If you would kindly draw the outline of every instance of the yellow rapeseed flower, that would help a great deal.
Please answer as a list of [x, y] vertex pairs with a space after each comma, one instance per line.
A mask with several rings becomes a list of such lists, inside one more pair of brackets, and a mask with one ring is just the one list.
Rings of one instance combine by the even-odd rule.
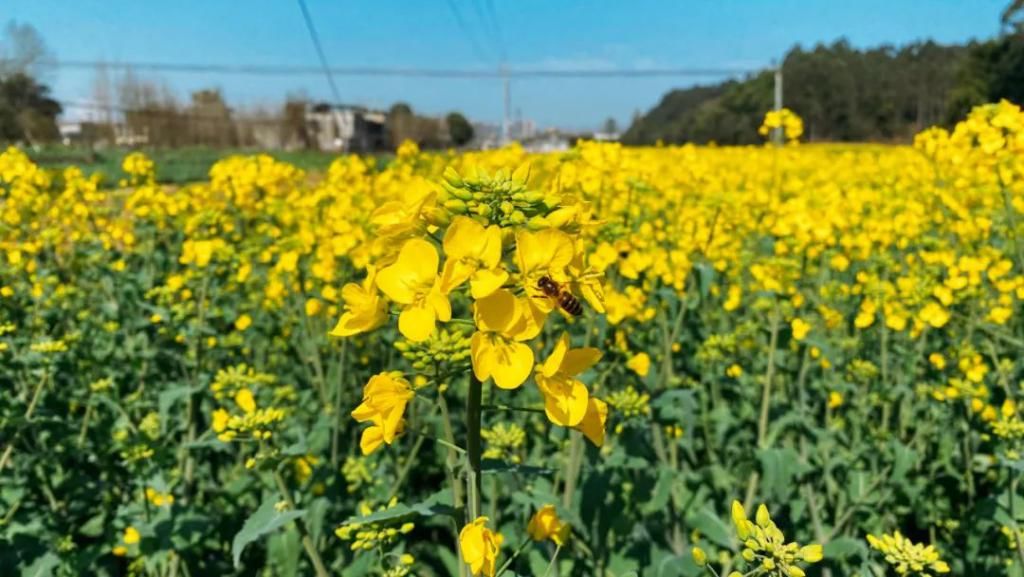
[[597, 363], [602, 355], [600, 350], [590, 347], [574, 349], [570, 348], [569, 333], [563, 333], [545, 362], [538, 366], [535, 375], [535, 379], [545, 399], [545, 411], [550, 421], [560, 426], [573, 427], [580, 423], [588, 411], [589, 393], [586, 386], [575, 377]]
[[471, 339], [471, 357], [473, 370], [477, 379], [484, 381], [493, 377], [496, 385], [504, 389], [516, 389], [528, 378], [534, 362], [534, 351], [524, 342], [536, 336], [541, 327], [532, 316], [531, 309], [522, 300], [516, 298], [508, 289], [500, 289], [474, 303], [474, 317], [477, 328]]
[[387, 301], [379, 295], [376, 284], [376, 270], [371, 266], [367, 272], [367, 276], [362, 284], [349, 283], [343, 287], [341, 292], [344, 303], [344, 312], [336, 325], [330, 334], [337, 337], [346, 337], [374, 330], [387, 322]]
[[439, 255], [432, 243], [415, 237], [404, 244], [395, 263], [381, 270], [376, 279], [377, 286], [390, 299], [403, 307], [399, 317], [399, 331], [408, 339], [415, 342], [423, 341], [429, 338], [435, 329], [436, 321], [446, 322], [451, 320], [451, 306], [438, 273]]
[[549, 504], [543, 506], [533, 515], [528, 524], [527, 528], [527, 532], [531, 539], [535, 541], [542, 541], [550, 539], [559, 546], [564, 545], [568, 538], [571, 528], [569, 524], [559, 518], [554, 505]]
[[501, 229], [496, 224], [486, 227], [469, 217], [455, 216], [447, 230], [443, 242], [446, 259], [443, 275], [445, 289], [451, 291], [469, 279], [471, 295], [475, 299], [481, 299], [491, 294], [502, 286], [510, 275], [501, 267], [502, 243]]
[[495, 577], [497, 567], [496, 563], [503, 540], [502, 535], [489, 529], [486, 525], [488, 521], [488, 517], [479, 517], [461, 530], [459, 537], [459, 543], [463, 559], [470, 569], [473, 576]]

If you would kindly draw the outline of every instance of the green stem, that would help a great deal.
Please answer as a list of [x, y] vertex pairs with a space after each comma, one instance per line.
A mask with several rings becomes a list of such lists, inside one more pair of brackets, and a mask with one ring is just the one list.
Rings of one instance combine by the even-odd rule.
[[519, 546], [500, 568], [496, 571], [495, 576], [500, 577], [512, 564], [515, 560], [527, 546], [531, 542], [530, 538], [526, 538]]
[[[780, 321], [777, 308], [771, 316], [769, 350], [763, 386], [759, 420], [758, 424], [757, 449], [763, 449], [767, 440], [768, 424], [770, 413], [772, 383], [775, 371], [775, 357], [777, 346]], [[759, 473], [755, 467], [749, 479], [744, 503], [746, 507], [750, 507], [756, 494], [759, 478]]]
[[347, 362], [347, 347], [348, 339], [343, 339], [341, 343], [339, 357], [339, 369], [340, 373], [335, 380], [337, 386], [334, 392], [335, 400], [334, 411], [331, 416], [332, 424], [331, 461], [332, 465], [337, 466], [339, 461], [339, 456], [341, 425], [341, 417], [347, 371], [346, 360]]
[[185, 416], [187, 421], [185, 442], [179, 447], [179, 452], [183, 457], [181, 465], [185, 488], [183, 497], [183, 501], [186, 505], [191, 499], [194, 487], [195, 463], [193, 452], [185, 448], [194, 442], [198, 433], [198, 423], [200, 398], [198, 394], [200, 373], [202, 369], [203, 339], [203, 327], [205, 323], [206, 311], [206, 303], [209, 286], [209, 275], [204, 268], [204, 273], [197, 303], [196, 336], [193, 343], [194, 369], [192, 373], [191, 388], [188, 398]]
[[565, 484], [563, 494], [563, 506], [568, 509], [572, 504], [572, 499], [576, 489], [583, 453], [583, 441], [581, 433], [570, 431], [571, 439], [569, 449], [569, 457], [567, 463], [565, 477]]
[[[24, 416], [24, 421], [30, 421], [34, 413], [42, 393], [49, 378], [49, 371], [44, 370], [43, 374], [36, 386]], [[0, 459], [0, 472], [2, 472], [10, 460], [13, 450], [15, 442], [20, 432], [12, 436], [12, 438], [8, 443]]]
[[555, 551], [549, 564], [544, 573], [544, 577], [548, 577], [555, 566], [557, 561], [557, 559], [561, 549], [561, 545], [557, 545]]
[[422, 446], [427, 437], [426, 435], [419, 435], [412, 448], [406, 458], [400, 471], [391, 488], [385, 501], [389, 502], [392, 498], [396, 496], [409, 473]]
[[[309, 559], [314, 568], [317, 577], [329, 577], [329, 574], [321, 558], [305, 525], [304, 521], [300, 518], [295, 520], [296, 527], [301, 539], [301, 541]], [[275, 482], [284, 499], [290, 510], [296, 510], [294, 501], [288, 488], [279, 470], [275, 470], [273, 474]]]
[[466, 439], [466, 449], [468, 466], [467, 475], [468, 523], [472, 522], [480, 516], [481, 506], [481, 462], [482, 450], [481, 429], [482, 383], [475, 375], [470, 375], [467, 398], [466, 421], [467, 426]]
[[769, 352], [765, 377], [763, 386], [758, 431], [757, 446], [762, 449], [767, 439], [771, 400], [772, 382], [774, 378], [775, 366], [775, 355], [777, 346], [779, 327], [779, 317], [777, 311], [771, 318]]
[[1020, 474], [1014, 474], [1010, 484], [1010, 518], [1013, 524], [1013, 528], [1018, 555], [1024, 568], [1024, 545], [1016, 515], [1016, 509], [1017, 489], [1020, 478]]
[[[463, 507], [463, 499], [462, 486], [455, 474], [455, 469], [458, 458], [455, 448], [454, 439], [450, 416], [444, 393], [438, 395], [438, 404], [443, 418], [442, 422], [446, 441], [445, 445], [448, 449], [446, 459], [445, 469], [452, 492], [453, 507], [457, 510]], [[459, 539], [459, 527], [453, 520], [453, 535], [456, 553], [459, 560], [459, 577], [467, 576], [468, 568], [463, 561]]]
[[88, 430], [93, 412], [93, 408], [92, 399], [90, 398], [86, 408], [86, 410], [77, 441], [77, 447], [80, 448], [83, 446]]

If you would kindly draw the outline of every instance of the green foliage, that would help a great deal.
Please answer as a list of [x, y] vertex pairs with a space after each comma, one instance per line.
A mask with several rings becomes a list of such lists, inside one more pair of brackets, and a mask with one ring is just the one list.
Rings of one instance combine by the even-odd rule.
[[446, 120], [447, 126], [452, 144], [458, 147], [463, 146], [471, 141], [474, 135], [474, 131], [473, 127], [463, 114], [457, 112], [453, 112], [447, 115]]
[[[806, 139], [816, 141], [910, 140], [921, 129], [947, 121], [947, 103], [956, 83], [958, 63], [969, 49], [959, 46], [943, 46], [930, 41], [911, 44], [897, 49], [886, 46], [865, 50], [854, 49], [845, 40], [828, 45], [817, 45], [811, 51], [796, 46], [784, 57], [784, 104], [804, 119]], [[753, 144], [761, 142], [756, 132], [765, 112], [773, 106], [773, 73], [764, 72], [742, 80], [669, 92], [656, 107], [634, 122], [623, 136], [623, 141], [630, 144], [683, 143]], [[1005, 84], [1020, 87], [1019, 68], [1014, 72], [1007, 66], [994, 73]], [[995, 101], [987, 91], [981, 100], [965, 97], [952, 118], [959, 119], [975, 103]], [[966, 66], [972, 70], [982, 68], [972, 62]]]
[[235, 567], [239, 566], [241, 556], [246, 546], [255, 541], [271, 533], [293, 521], [300, 518], [306, 513], [302, 510], [279, 510], [276, 495], [264, 501], [256, 511], [246, 519], [241, 529], [235, 536], [232, 543], [232, 556]]
[[7, 76], [0, 76], [0, 142], [24, 142], [36, 144], [54, 141], [58, 135], [56, 117], [61, 111], [61, 105], [51, 97], [49, 88], [26, 74], [18, 72]]

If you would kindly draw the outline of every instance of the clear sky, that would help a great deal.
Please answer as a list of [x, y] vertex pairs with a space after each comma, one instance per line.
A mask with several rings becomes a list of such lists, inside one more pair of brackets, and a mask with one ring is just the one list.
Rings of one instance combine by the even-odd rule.
[[[990, 37], [999, 31], [999, 14], [1007, 0], [332, 0], [307, 0], [331, 66], [362, 66], [452, 68], [496, 68], [503, 47], [509, 67], [556, 68], [766, 67], [795, 44], [808, 46], [845, 37], [858, 47], [905, 43], [927, 37], [946, 44]], [[180, 0], [163, 2], [108, 0], [4, 0], [0, 17], [33, 24], [59, 59], [215, 64], [317, 65], [317, 59], [296, 0]], [[700, 82], [692, 78], [594, 79], [544, 79], [514, 80], [512, 87], [513, 109], [545, 126], [597, 128], [607, 116], [626, 124], [634, 111], [651, 108], [667, 90]], [[425, 114], [461, 110], [475, 120], [498, 121], [503, 113], [501, 81], [407, 78], [337, 77], [342, 101], [384, 108], [401, 99]], [[276, 107], [288, 93], [303, 92], [312, 98], [330, 99], [330, 91], [324, 76], [260, 77], [171, 73], [159, 75], [182, 99], [199, 87], [220, 87], [233, 105]], [[91, 98], [93, 71], [61, 69], [49, 78], [59, 99], [80, 100]], [[473, 31], [479, 50], [466, 35]]]

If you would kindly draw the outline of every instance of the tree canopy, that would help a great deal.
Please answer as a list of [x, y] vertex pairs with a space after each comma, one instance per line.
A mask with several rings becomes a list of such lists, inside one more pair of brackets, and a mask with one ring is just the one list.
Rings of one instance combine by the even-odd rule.
[[[927, 41], [896, 48], [888, 46], [859, 51], [842, 39], [830, 45], [818, 45], [809, 51], [797, 46], [788, 53], [783, 63], [785, 105], [804, 118], [808, 140], [905, 140], [927, 126], [947, 122], [962, 78], [972, 76], [962, 71], [965, 65], [982, 70], [981, 63], [973, 64], [975, 57], [986, 63], [992, 59], [986, 54], [974, 56], [982, 45], [946, 46]], [[773, 73], [766, 71], [744, 79], [671, 91], [650, 112], [636, 119], [624, 135], [623, 141], [632, 144], [696, 142], [700, 143], [747, 144], [761, 141], [756, 129], [773, 103]], [[985, 76], [984, 87], [970, 93], [971, 101], [992, 99], [987, 84], [996, 80], [1023, 87], [1004, 67]]]

